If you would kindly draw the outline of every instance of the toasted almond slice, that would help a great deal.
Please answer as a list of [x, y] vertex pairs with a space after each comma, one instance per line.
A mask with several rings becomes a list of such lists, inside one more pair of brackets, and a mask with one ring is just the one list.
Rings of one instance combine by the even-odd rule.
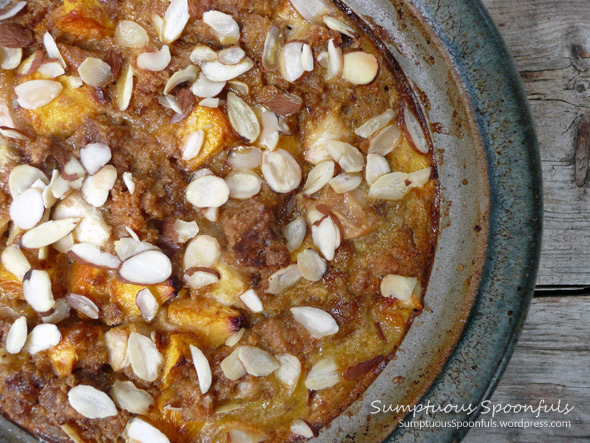
[[55, 59], [59, 61], [65, 69], [66, 65], [65, 61], [63, 58], [52, 35], [48, 32], [45, 32], [43, 36], [43, 41], [46, 52], [49, 59]]
[[400, 172], [394, 172], [383, 175], [372, 184], [369, 191], [369, 197], [387, 200], [400, 200], [408, 193], [408, 186], [406, 182], [408, 181], [408, 174]]
[[28, 330], [27, 325], [26, 316], [21, 316], [14, 321], [10, 328], [6, 337], [6, 351], [11, 354], [16, 354], [20, 352], [26, 343]]
[[86, 177], [83, 183], [81, 191], [83, 197], [86, 202], [92, 206], [96, 207], [100, 207], [104, 205], [108, 198], [109, 194], [115, 183], [117, 178], [117, 171], [115, 167], [111, 165], [106, 165], [99, 170], [96, 174]]
[[198, 97], [205, 98], [212, 98], [220, 94], [226, 85], [226, 81], [219, 82], [210, 80], [206, 77], [204, 73], [200, 73], [196, 82], [192, 85], [191, 90], [194, 95]]
[[165, 236], [176, 243], [183, 244], [189, 240], [195, 237], [199, 232], [199, 227], [196, 221], [187, 222], [182, 220], [176, 219], [170, 219], [165, 222], [163, 228], [163, 232]]
[[33, 329], [29, 334], [25, 347], [26, 351], [31, 354], [35, 354], [52, 348], [61, 342], [61, 333], [55, 324], [39, 324], [33, 328]]
[[101, 251], [98, 247], [90, 243], [77, 243], [69, 250], [68, 254], [81, 263], [94, 267], [102, 269], [117, 269], [121, 264], [121, 260], [116, 256], [106, 252]]
[[324, 258], [316, 251], [309, 248], [299, 253], [297, 257], [297, 264], [303, 278], [313, 282], [319, 281], [323, 276], [327, 270], [327, 264]]
[[53, 190], [56, 184], [61, 178], [60, 172], [55, 169], [52, 172], [52, 176], [49, 183], [42, 192], [42, 195], [45, 208], [50, 208], [57, 202], [57, 198], [54, 195]]
[[57, 220], [60, 219], [76, 217], [82, 219], [74, 232], [77, 241], [95, 244], [100, 247], [105, 247], [110, 238], [112, 229], [105, 221], [102, 212], [86, 203], [79, 192], [73, 193], [57, 205], [54, 211], [53, 218]]
[[212, 62], [217, 60], [217, 55], [215, 51], [209, 47], [204, 45], [197, 45], [193, 50], [190, 55], [190, 59], [194, 64], [200, 65], [205, 62]]
[[365, 177], [368, 184], [371, 185], [377, 181], [380, 177], [391, 172], [389, 163], [387, 159], [381, 155], [377, 154], [367, 154], [367, 164], [365, 173]]
[[355, 130], [355, 134], [359, 136], [364, 138], [368, 138], [385, 127], [395, 116], [395, 114], [393, 110], [390, 109], [377, 116], [372, 118]]
[[268, 151], [263, 153], [262, 171], [265, 179], [270, 188], [277, 193], [287, 193], [296, 189], [299, 185], [301, 181], [301, 169], [298, 163], [290, 153], [282, 149], [278, 149], [272, 152]]
[[268, 282], [268, 287], [265, 292], [275, 295], [281, 294], [296, 284], [302, 277], [299, 269], [296, 264], [292, 264], [276, 272], [269, 277]]
[[163, 18], [156, 14], [152, 14], [151, 18], [152, 22], [153, 25], [157, 33], [159, 39], [162, 43], [164, 40], [163, 35], [163, 31], [165, 23]]
[[272, 26], [266, 36], [262, 57], [262, 65], [265, 70], [270, 72], [279, 70], [279, 59], [282, 48], [284, 44], [284, 40], [281, 34], [280, 29], [276, 26]]
[[403, 301], [407, 301], [410, 300], [418, 282], [415, 277], [407, 277], [393, 274], [389, 274], [382, 279], [380, 287], [381, 293], [384, 297], [393, 297]]
[[230, 197], [236, 199], [248, 199], [258, 194], [261, 190], [262, 180], [257, 174], [251, 171], [233, 171], [225, 179], [230, 191]]
[[252, 108], [242, 99], [232, 92], [229, 92], [227, 96], [227, 106], [229, 119], [232, 126], [240, 136], [244, 138], [251, 143], [257, 140], [260, 134], [260, 124], [256, 115]]
[[23, 164], [24, 165], [19, 165], [13, 168], [10, 173], [8, 183], [10, 192], [13, 199], [17, 198], [20, 194], [30, 188], [37, 180], [40, 180], [47, 185], [49, 182], [46, 175], [40, 170], [29, 165]]
[[28, 249], [34, 249], [48, 246], [66, 236], [74, 230], [78, 224], [80, 219], [78, 218], [65, 218], [67, 219], [56, 220], [52, 220], [41, 224], [24, 234], [21, 240], [21, 247]]
[[301, 364], [298, 358], [292, 355], [288, 354], [283, 354], [276, 357], [280, 364], [280, 366], [276, 373], [278, 379], [288, 387], [291, 392], [293, 392], [297, 386], [298, 382], [301, 372]]
[[295, 320], [303, 326], [310, 334], [314, 338], [318, 339], [335, 334], [339, 331], [339, 326], [330, 314], [320, 309], [312, 307], [293, 307], [291, 310]]
[[71, 76], [69, 79], [69, 84], [72, 89], [78, 89], [82, 87], [83, 86], [83, 82], [81, 78], [76, 76]]
[[191, 289], [196, 290], [200, 289], [209, 285], [218, 283], [220, 278], [219, 273], [213, 269], [203, 268], [191, 268], [187, 270], [185, 276], [185, 280]]
[[344, 61], [342, 50], [341, 48], [336, 46], [333, 39], [330, 39], [328, 43], [328, 69], [326, 77], [328, 81], [340, 75], [343, 71]]
[[129, 63], [124, 69], [121, 76], [119, 78], [117, 85], [118, 92], [117, 93], [117, 104], [120, 110], [124, 111], [128, 109], [132, 97], [134, 82], [134, 75], [135, 73], [132, 65]]
[[172, 75], [166, 84], [164, 91], [164, 94], [167, 95], [177, 86], [183, 83], [188, 82], [193, 82], [197, 79], [198, 70], [196, 67], [191, 65], [184, 69], [176, 72]]
[[364, 159], [360, 151], [350, 144], [344, 142], [333, 140], [327, 142], [327, 151], [334, 161], [338, 163], [345, 172], [358, 172], [362, 171], [364, 164]]
[[99, 309], [97, 305], [91, 300], [87, 296], [71, 293], [66, 296], [66, 300], [69, 306], [83, 314], [92, 319], [98, 319], [99, 315]]
[[17, 69], [17, 77], [27, 77], [35, 72], [45, 59], [45, 54], [40, 50], [35, 50], [32, 54], [23, 60]]
[[249, 289], [249, 290], [240, 295], [240, 299], [248, 309], [255, 313], [263, 312], [263, 306], [261, 300], [253, 289]]
[[355, 30], [349, 25], [332, 17], [328, 16], [324, 16], [323, 21], [328, 28], [346, 35], [352, 38], [356, 37], [355, 36]]
[[430, 150], [430, 149], [424, 130], [418, 119], [408, 104], [404, 102], [402, 107], [401, 120], [403, 130], [407, 140], [416, 151], [423, 154], [427, 154]]
[[326, 259], [330, 261], [334, 258], [336, 249], [340, 246], [341, 238], [340, 231], [331, 216], [327, 216], [316, 225], [315, 223], [312, 227], [312, 237], [314, 245], [318, 247]]
[[175, 96], [167, 95], [169, 96], [161, 96], [157, 98], [158, 102], [163, 106], [169, 109], [172, 109], [175, 113], [180, 114], [184, 113], [183, 112], [183, 111], [179, 104]]
[[11, 18], [15, 16], [24, 9], [28, 2], [24, 1], [19, 1], [21, 2], [16, 3], [13, 7], [6, 10], [1, 14], [0, 15], [0, 21], [5, 20]]
[[31, 80], [16, 86], [15, 90], [17, 97], [18, 105], [24, 108], [33, 110], [46, 105], [55, 99], [62, 92], [63, 88], [62, 84], [58, 82], [50, 80]]
[[238, 357], [240, 347], [238, 347], [228, 356], [219, 364], [223, 372], [224, 376], [230, 380], [234, 381], [246, 375], [247, 373], [243, 365]]
[[164, 45], [160, 50], [155, 52], [149, 53], [143, 53], [138, 56], [137, 61], [137, 66], [141, 69], [143, 69], [156, 72], [164, 70], [169, 64], [171, 60], [171, 54], [168, 46]]
[[10, 70], [18, 68], [21, 63], [23, 53], [21, 48], [12, 48], [0, 47], [0, 68]]
[[145, 336], [131, 331], [128, 341], [127, 351], [133, 372], [140, 378], [151, 383], [157, 379], [163, 363], [163, 358], [152, 340]]
[[28, 304], [37, 312], [46, 312], [50, 310], [54, 307], [55, 303], [52, 292], [50, 276], [45, 270], [30, 270], [23, 276], [23, 294]]
[[93, 419], [105, 418], [117, 415], [117, 410], [115, 404], [107, 394], [89, 385], [78, 385], [68, 391], [68, 400], [71, 407], [86, 418]]
[[128, 20], [124, 20], [119, 22], [115, 30], [115, 39], [116, 43], [124, 47], [131, 48], [141, 48], [145, 46], [149, 43], [149, 36], [145, 29], [140, 25], [133, 21]]
[[260, 432], [254, 431], [247, 429], [239, 429], [235, 428], [228, 431], [229, 442], [234, 443], [259, 443], [267, 440], [266, 435]]
[[118, 275], [121, 280], [134, 284], [148, 286], [162, 283], [168, 279], [172, 273], [172, 266], [169, 258], [159, 250], [149, 250], [135, 255], [124, 261], [119, 268]]
[[302, 58], [302, 53], [304, 44], [302, 42], [292, 41], [283, 46], [279, 59], [280, 71], [283, 78], [290, 82], [296, 82], [306, 71]]
[[164, 43], [170, 44], [178, 39], [182, 33], [190, 17], [188, 5], [188, 0], [171, 0], [164, 16], [164, 25], [162, 31], [162, 35]]
[[291, 432], [296, 435], [301, 436], [307, 439], [309, 439], [315, 436], [314, 432], [310, 426], [303, 420], [299, 419], [293, 421], [290, 428]]
[[226, 340], [225, 345], [229, 347], [232, 347], [238, 343], [242, 338], [245, 332], [245, 328], [241, 328], [240, 330], [236, 332], [229, 336]]
[[0, 135], [1, 135], [6, 138], [10, 138], [19, 140], [23, 140], [27, 141], [31, 138], [19, 130], [13, 128], [2, 126], [4, 127], [0, 127]]
[[245, 56], [245, 52], [241, 47], [237, 46], [233, 46], [224, 49], [218, 53], [218, 60], [222, 63], [226, 65], [234, 65], [240, 62]]
[[328, 0], [290, 0], [291, 4], [304, 19], [317, 25], [321, 25], [323, 16], [330, 13], [332, 9]]
[[123, 381], [117, 380], [113, 385], [111, 392], [115, 401], [120, 408], [128, 411], [134, 414], [138, 414], [142, 415], [147, 413], [150, 407], [154, 404], [154, 400], [150, 394], [146, 391], [138, 388], [134, 385], [132, 381]]
[[10, 207], [9, 213], [12, 220], [20, 229], [31, 229], [39, 223], [43, 217], [45, 209], [42, 193], [39, 189], [31, 188], [22, 193], [14, 199]]
[[261, 112], [261, 120], [263, 129], [260, 138], [260, 144], [266, 147], [271, 151], [275, 149], [278, 143], [279, 139], [279, 122], [277, 117], [275, 113], [267, 110], [263, 108]]
[[231, 80], [227, 82], [228, 89], [242, 96], [246, 96], [250, 93], [250, 89], [248, 85], [245, 83], [241, 81], [235, 80]]
[[4, 249], [1, 256], [2, 264], [6, 270], [13, 274], [18, 280], [22, 281], [24, 276], [31, 268], [28, 260], [17, 244], [12, 244]]
[[226, 65], [218, 61], [204, 62], [201, 66], [202, 72], [210, 81], [223, 82], [232, 80], [238, 77], [253, 68], [254, 64], [250, 58], [247, 57], [235, 65]]
[[227, 184], [222, 178], [211, 175], [210, 175], [197, 178], [190, 183], [186, 190], [186, 199], [193, 205], [199, 208], [219, 207], [223, 205], [228, 201], [230, 192], [229, 186]]
[[182, 160], [189, 161], [197, 157], [201, 151], [203, 145], [205, 140], [205, 133], [202, 129], [198, 129], [198, 130], [190, 134], [183, 148]]
[[55, 181], [50, 189], [52, 194], [55, 199], [60, 199], [68, 197], [66, 196], [73, 190], [70, 186], [70, 182], [64, 179], [60, 174]]
[[170, 443], [169, 439], [159, 430], [145, 421], [137, 417], [133, 417], [129, 422], [125, 430], [125, 434], [129, 441], [136, 443]]
[[113, 80], [113, 75], [109, 64], [97, 58], [92, 57], [88, 57], [78, 66], [78, 73], [83, 81], [90, 86], [101, 87], [105, 86]]
[[[277, 114], [283, 117], [298, 113], [301, 110], [303, 102], [301, 98], [294, 94], [283, 93], [285, 94], [279, 94], [269, 100], [265, 101], [265, 105], [272, 111]], [[278, 123], [277, 126], [281, 126]]]
[[350, 192], [356, 189], [361, 185], [362, 181], [362, 173], [342, 173], [330, 180], [329, 184], [336, 193], [341, 194], [345, 193]]
[[229, 15], [219, 11], [210, 10], [204, 13], [203, 16], [203, 22], [209, 26], [222, 44], [229, 45], [238, 43], [240, 36], [240, 31], [238, 23]]
[[219, 98], [206, 98], [202, 100], [197, 104], [201, 107], [210, 108], [218, 108], [220, 104], [221, 103]]
[[407, 179], [409, 183], [408, 186], [410, 188], [422, 187], [429, 181], [432, 174], [432, 167], [428, 167], [423, 169], [409, 173]]
[[140, 311], [142, 316], [146, 322], [150, 322], [154, 320], [158, 312], [159, 308], [159, 304], [156, 298], [148, 288], [145, 288], [137, 292], [136, 299], [136, 304]]
[[193, 361], [197, 374], [201, 393], [204, 395], [208, 392], [212, 384], [212, 374], [208, 360], [204, 353], [198, 348], [196, 346], [190, 345], [190, 348]]
[[258, 168], [261, 164], [262, 160], [262, 152], [260, 149], [253, 147], [249, 147], [239, 146], [231, 149], [228, 155], [227, 162], [232, 169], [242, 170], [246, 170]]
[[86, 175], [86, 171], [79, 161], [74, 157], [72, 156], [69, 161], [65, 164], [63, 168], [62, 175], [65, 179], [72, 181], [85, 176]]
[[369, 150], [368, 152], [371, 154], [377, 154], [385, 156], [394, 150], [397, 146], [401, 138], [401, 133], [398, 126], [394, 124], [387, 127], [380, 131], [376, 137], [371, 140]]
[[285, 226], [283, 230], [283, 233], [287, 241], [286, 245], [289, 251], [292, 252], [296, 250], [300, 247], [304, 240], [306, 235], [307, 230], [307, 226], [304, 217], [300, 216], [295, 219]]
[[340, 382], [340, 377], [337, 363], [333, 356], [329, 356], [319, 361], [312, 367], [305, 380], [305, 384], [308, 389], [316, 391], [328, 388], [333, 386]]
[[69, 313], [70, 307], [65, 298], [59, 298], [55, 303], [53, 310], [50, 310], [51, 314], [42, 317], [41, 320], [45, 323], [49, 323], [56, 324], [69, 317]]
[[111, 149], [105, 143], [90, 143], [80, 150], [80, 160], [87, 172], [91, 175], [93, 175], [109, 162], [112, 156]]
[[311, 195], [317, 192], [327, 185], [334, 175], [335, 167], [335, 163], [332, 161], [324, 161], [316, 165], [309, 173], [302, 192], [306, 195]]
[[374, 55], [360, 51], [349, 53], [344, 55], [343, 78], [355, 85], [364, 85], [372, 82], [376, 77], [379, 71], [379, 63]]
[[259, 348], [251, 346], [241, 346], [238, 348], [238, 357], [248, 374], [258, 377], [262, 377], [267, 376], [279, 368], [280, 365], [277, 359], [267, 352]]
[[184, 268], [187, 270], [191, 268], [212, 268], [219, 260], [221, 256], [221, 248], [216, 238], [208, 235], [198, 235], [189, 243], [185, 251], [184, 258]]
[[317, 61], [320, 66], [326, 69], [328, 68], [329, 64], [329, 55], [327, 51], [321, 51], [316, 58]]
[[133, 176], [131, 172], [124, 172], [122, 175], [123, 182], [124, 182], [130, 194], [131, 194], [132, 196], [135, 191], [136, 186], [134, 180], [133, 181]]
[[120, 328], [112, 328], [106, 332], [104, 337], [109, 359], [109, 363], [115, 372], [117, 372], [129, 366], [129, 359], [127, 351], [128, 343], [128, 336], [129, 334], [127, 330]]
[[309, 72], [313, 71], [314, 66], [314, 62], [313, 53], [311, 47], [307, 44], [303, 44], [302, 48], [301, 57], [301, 63], [305, 71]]

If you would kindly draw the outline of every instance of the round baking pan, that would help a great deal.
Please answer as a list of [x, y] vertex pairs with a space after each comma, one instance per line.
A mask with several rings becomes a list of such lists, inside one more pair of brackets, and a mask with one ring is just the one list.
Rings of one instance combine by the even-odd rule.
[[[321, 432], [317, 442], [452, 441], [462, 438], [468, 428], [446, 427], [410, 427], [413, 422], [475, 419], [480, 401], [490, 397], [511, 355], [526, 315], [534, 287], [541, 241], [542, 210], [540, 162], [534, 129], [525, 95], [513, 62], [496, 28], [478, 0], [335, 0], [336, 4], [361, 24], [391, 61], [391, 67], [414, 100], [424, 110], [436, 151], [441, 191], [440, 232], [431, 277], [424, 299], [425, 311], [416, 318], [395, 357], [364, 394]], [[472, 406], [476, 412], [411, 414], [396, 406], [410, 407], [417, 404]], [[35, 442], [35, 438], [8, 421], [0, 419], [0, 442]]]

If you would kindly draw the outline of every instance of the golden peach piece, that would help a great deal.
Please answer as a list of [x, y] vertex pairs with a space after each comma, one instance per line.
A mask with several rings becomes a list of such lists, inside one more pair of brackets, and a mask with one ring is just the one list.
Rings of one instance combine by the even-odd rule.
[[91, 39], [97, 40], [113, 34], [114, 30], [114, 26], [106, 14], [103, 8], [98, 0], [65, 0], [60, 12], [55, 22], [56, 27], [62, 31], [72, 36], [86, 40]]

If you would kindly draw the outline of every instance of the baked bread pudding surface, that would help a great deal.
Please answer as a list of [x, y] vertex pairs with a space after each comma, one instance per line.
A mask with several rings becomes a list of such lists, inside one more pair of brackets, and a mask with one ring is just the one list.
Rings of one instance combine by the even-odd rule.
[[423, 115], [384, 57], [356, 23], [328, 2], [295, 0], [30, 0], [10, 3], [0, 14], [0, 224], [3, 233], [0, 278], [0, 408], [4, 416], [46, 441], [217, 442], [295, 441], [310, 438], [359, 397], [392, 358], [414, 317], [420, 313], [437, 237], [438, 191], [432, 150]]

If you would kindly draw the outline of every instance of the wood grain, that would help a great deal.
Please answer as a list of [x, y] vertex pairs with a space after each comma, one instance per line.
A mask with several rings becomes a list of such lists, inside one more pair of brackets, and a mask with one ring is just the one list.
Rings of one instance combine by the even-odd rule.
[[538, 284], [562, 286], [590, 286], [590, 181], [587, 177], [588, 161], [588, 152], [577, 148], [590, 112], [590, 2], [586, 0], [483, 0], [509, 48], [520, 72], [531, 104], [540, 143], [544, 181], [545, 223], [542, 256]]

